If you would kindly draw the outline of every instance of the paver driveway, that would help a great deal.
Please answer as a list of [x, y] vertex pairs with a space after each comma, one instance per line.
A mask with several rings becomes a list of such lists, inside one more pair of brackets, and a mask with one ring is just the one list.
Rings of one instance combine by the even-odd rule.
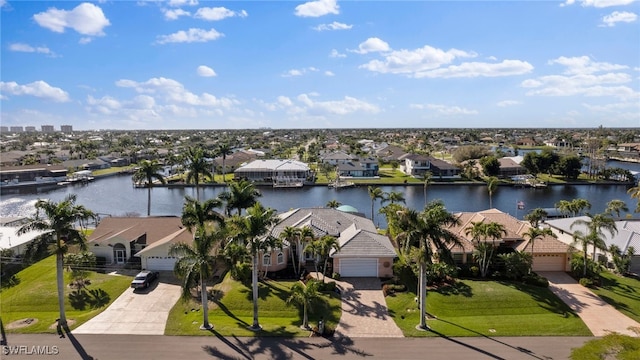
[[640, 336], [630, 328], [640, 329], [640, 324], [618, 311], [587, 288], [581, 285], [566, 273], [562, 272], [539, 272], [539, 274], [547, 278], [550, 284], [549, 288], [565, 303], [571, 307], [580, 317], [595, 336], [603, 336], [613, 332], [633, 336]]
[[149, 289], [133, 291], [130, 287], [111, 304], [108, 308], [98, 315], [72, 331], [73, 334], [124, 334], [147, 335], [163, 335], [169, 312], [179, 298], [181, 291], [180, 286], [156, 281]]
[[341, 286], [342, 310], [342, 314], [336, 332], [341, 335], [347, 337], [403, 337], [402, 333], [388, 313], [386, 302], [381, 287], [381, 281], [377, 278], [344, 278], [337, 283]]

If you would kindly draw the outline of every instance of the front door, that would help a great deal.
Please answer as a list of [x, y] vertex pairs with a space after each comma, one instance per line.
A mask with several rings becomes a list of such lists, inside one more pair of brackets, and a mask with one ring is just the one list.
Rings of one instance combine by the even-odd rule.
[[119, 264], [123, 264], [125, 262], [126, 256], [126, 250], [122, 249], [115, 249], [114, 252], [115, 263]]

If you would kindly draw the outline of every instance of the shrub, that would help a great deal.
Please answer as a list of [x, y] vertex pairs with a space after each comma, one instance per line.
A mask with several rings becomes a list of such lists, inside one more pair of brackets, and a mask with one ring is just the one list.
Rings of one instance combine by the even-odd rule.
[[[571, 270], [575, 278], [576, 277], [584, 277], [584, 259], [582, 254], [574, 254], [571, 260]], [[588, 258], [587, 259], [587, 264], [586, 277], [591, 278], [596, 278], [602, 270], [602, 268], [600, 264]]]
[[333, 272], [332, 277], [332, 278], [336, 280], [340, 280], [341, 277], [339, 273], [335, 272]]
[[457, 277], [457, 268], [453, 265], [445, 263], [436, 263], [427, 265], [427, 277], [429, 284], [440, 283], [448, 281], [453, 278]]
[[241, 263], [231, 268], [231, 277], [235, 280], [239, 281], [245, 284], [251, 283], [251, 276], [252, 268], [251, 264], [245, 263]]
[[480, 271], [479, 267], [474, 265], [474, 266], [471, 267], [470, 270], [473, 277], [478, 277]]
[[522, 277], [523, 282], [527, 284], [539, 287], [546, 288], [550, 285], [549, 284], [548, 280], [544, 277], [536, 274], [532, 274], [530, 275], [526, 275]]
[[585, 287], [593, 287], [594, 283], [594, 281], [590, 278], [580, 278], [579, 282], [580, 284], [581, 285]]
[[[337, 286], [335, 281], [329, 281], [331, 282], [321, 283], [319, 287], [319, 291], [324, 292], [334, 292]], [[309, 280], [312, 281], [317, 281], [315, 280]]]

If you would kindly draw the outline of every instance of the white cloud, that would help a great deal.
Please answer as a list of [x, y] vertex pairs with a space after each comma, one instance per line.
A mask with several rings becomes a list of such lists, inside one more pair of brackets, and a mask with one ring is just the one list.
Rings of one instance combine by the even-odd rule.
[[0, 8], [6, 5], [7, 4], [6, 0], [0, 0]]
[[[628, 5], [634, 2], [636, 0], [578, 0], [579, 4], [580, 2], [583, 7], [589, 7], [602, 8], [616, 6], [621, 6]], [[576, 3], [576, 0], [568, 0], [565, 2], [560, 4], [561, 7], [572, 5]]]
[[347, 57], [347, 55], [339, 52], [338, 50], [334, 49], [332, 49], [330, 53], [329, 57], [334, 58], [343, 58]]
[[356, 112], [372, 113], [373, 114], [380, 112], [379, 106], [352, 97], [346, 96], [342, 100], [324, 101], [313, 101], [310, 96], [315, 96], [312, 94], [302, 94], [297, 97], [297, 100], [303, 104], [306, 112], [310, 115], [320, 116], [329, 114], [340, 115], [345, 115]]
[[533, 71], [533, 66], [527, 62], [518, 60], [505, 60], [499, 63], [466, 62], [459, 65], [453, 65], [446, 67], [432, 70], [415, 72], [412, 77], [419, 78], [459, 78], [464, 77], [468, 78], [479, 77], [495, 77], [519, 75], [525, 74]]
[[14, 43], [9, 46], [9, 50], [12, 51], [19, 52], [36, 53], [40, 53], [50, 55], [56, 55], [47, 47], [42, 46], [40, 47], [34, 47], [30, 45], [22, 43]]
[[317, 1], [312, 1], [296, 6], [295, 11], [295, 16], [306, 17], [318, 17], [323, 16], [329, 14], [339, 14], [339, 7], [336, 0], [315, 0]]
[[565, 57], [564, 56], [551, 60], [547, 63], [551, 65], [558, 64], [568, 67], [563, 73], [566, 74], [589, 74], [597, 72], [627, 69], [629, 66], [608, 63], [604, 62], [593, 62], [590, 57], [586, 56], [576, 57]]
[[522, 102], [513, 100], [505, 100], [497, 103], [497, 106], [500, 107], [506, 107], [518, 105], [522, 104]]
[[471, 110], [457, 106], [450, 106], [439, 104], [428, 104], [424, 105], [420, 104], [412, 104], [411, 107], [417, 109], [421, 109], [432, 110], [441, 115], [447, 116], [464, 115], [475, 115], [479, 112], [475, 110]]
[[614, 12], [610, 14], [603, 17], [601, 26], [613, 27], [620, 22], [629, 23], [637, 21], [637, 16], [635, 13], [614, 11]]
[[248, 16], [247, 12], [244, 10], [237, 12], [228, 9], [223, 7], [205, 7], [197, 9], [199, 10], [194, 14], [194, 18], [210, 21], [218, 21], [230, 17], [238, 16], [239, 17], [244, 17]]
[[296, 69], [291, 69], [287, 71], [280, 76], [285, 77], [294, 77], [301, 76], [309, 72], [316, 72], [320, 70], [314, 67], [306, 67], [308, 68]]
[[224, 36], [224, 34], [220, 33], [214, 29], [207, 30], [196, 28], [191, 28], [186, 31], [182, 30], [172, 34], [168, 35], [162, 35], [158, 36], [156, 42], [160, 44], [171, 43], [181, 43], [204, 42], [212, 41]]
[[168, 20], [175, 20], [179, 18], [181, 16], [189, 16], [192, 14], [191, 13], [182, 9], [165, 9], [167, 10], [163, 10], [165, 18]]
[[638, 98], [638, 93], [628, 86], [622, 85], [632, 81], [632, 76], [624, 72], [610, 72], [612, 71], [628, 69], [628, 66], [599, 62], [593, 62], [588, 56], [570, 58], [562, 57], [549, 61], [550, 65], [559, 64], [566, 67], [562, 75], [549, 75], [523, 81], [520, 86], [530, 89], [526, 95], [559, 96], [572, 96], [576, 95], [589, 96], [611, 96], [625, 99]]
[[445, 51], [427, 45], [421, 48], [413, 50], [399, 50], [385, 53], [382, 60], [373, 60], [359, 67], [370, 71], [382, 73], [409, 74], [436, 69], [443, 65], [448, 64], [457, 58], [477, 57], [475, 53], [452, 49]]
[[198, 65], [197, 71], [198, 75], [204, 77], [213, 77], [217, 76], [217, 75], [213, 69], [209, 67], [204, 65], [200, 65], [199, 67]]
[[3, 98], [6, 98], [6, 94], [18, 96], [27, 95], [50, 100], [57, 102], [65, 102], [69, 101], [69, 97], [68, 93], [60, 88], [50, 86], [49, 84], [44, 81], [39, 80], [25, 85], [20, 85], [15, 82], [0, 82], [0, 90], [3, 94]]
[[340, 23], [335, 21], [329, 24], [321, 24], [313, 28], [313, 29], [318, 31], [339, 30], [347, 30], [351, 29], [354, 25], [349, 25], [342, 23]]
[[118, 80], [115, 84], [120, 87], [130, 88], [134, 88], [137, 93], [150, 94], [161, 97], [166, 102], [172, 104], [185, 104], [195, 106], [213, 107], [230, 108], [240, 102], [232, 98], [220, 98], [208, 93], [203, 93], [198, 95], [186, 90], [182, 84], [175, 80], [161, 77], [159, 78], [152, 78], [144, 82], [138, 82], [126, 79]]
[[83, 45], [86, 44], [90, 43], [93, 39], [94, 38], [86, 37], [82, 37], [78, 42]]
[[331, 71], [328, 70], [324, 72], [325, 76], [328, 76], [331, 77], [336, 75]]
[[91, 3], [82, 3], [70, 11], [51, 8], [44, 12], [33, 15], [34, 20], [41, 26], [55, 32], [61, 33], [65, 32], [65, 28], [70, 28], [83, 35], [96, 36], [104, 35], [103, 29], [111, 24], [105, 16], [101, 8]]
[[169, 0], [168, 3], [169, 6], [179, 7], [182, 6], [195, 6], [199, 4], [198, 0]]
[[293, 105], [293, 103], [289, 97], [283, 96], [279, 96], [277, 99], [278, 103], [286, 107], [294, 106]]
[[352, 51], [360, 54], [364, 54], [374, 52], [386, 52], [391, 50], [388, 44], [384, 41], [376, 37], [372, 37], [374, 38], [369, 38], [363, 42], [359, 44], [358, 49]]

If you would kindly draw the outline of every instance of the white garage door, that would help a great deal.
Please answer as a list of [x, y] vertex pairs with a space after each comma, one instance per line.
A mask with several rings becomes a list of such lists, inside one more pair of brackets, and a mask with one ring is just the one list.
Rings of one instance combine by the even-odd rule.
[[565, 255], [561, 254], [541, 254], [535, 256], [533, 262], [533, 271], [565, 271]]
[[340, 258], [339, 272], [341, 277], [378, 277], [378, 258]]
[[[146, 264], [146, 270], [163, 271], [173, 271], [175, 263], [178, 258], [172, 257], [148, 257]], [[144, 266], [144, 262], [142, 265]]]

